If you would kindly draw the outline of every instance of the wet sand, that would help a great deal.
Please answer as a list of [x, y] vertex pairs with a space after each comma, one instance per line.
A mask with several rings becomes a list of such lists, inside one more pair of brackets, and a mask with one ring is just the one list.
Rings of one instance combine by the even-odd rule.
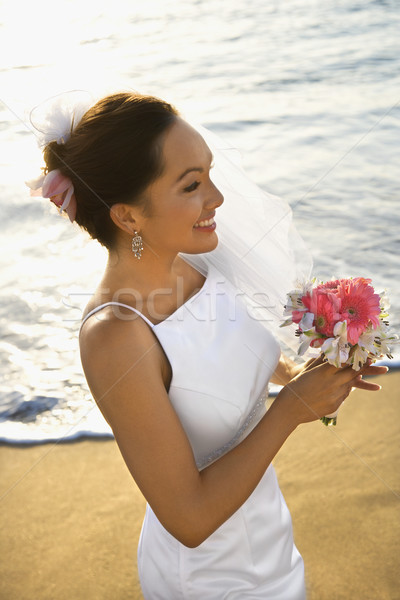
[[[106, 440], [23, 447], [0, 445], [1, 496], [0, 527], [0, 600], [138, 600], [142, 598], [136, 570], [136, 549], [145, 507], [145, 502], [124, 464], [114, 441]], [[274, 461], [282, 490], [292, 514], [296, 543], [305, 560], [308, 600], [395, 600], [399, 598], [400, 480], [398, 466], [400, 462], [400, 371], [374, 379], [385, 387], [376, 393], [355, 391], [342, 407], [337, 428], [327, 428], [318, 422], [298, 427]]]

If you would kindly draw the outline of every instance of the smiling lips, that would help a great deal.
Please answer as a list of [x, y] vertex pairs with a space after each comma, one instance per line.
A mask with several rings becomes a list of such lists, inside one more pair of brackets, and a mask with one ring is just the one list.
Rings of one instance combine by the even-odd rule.
[[203, 229], [215, 228], [215, 225], [214, 216], [209, 219], [206, 220], [202, 220], [198, 222], [194, 225], [194, 228], [205, 228]]

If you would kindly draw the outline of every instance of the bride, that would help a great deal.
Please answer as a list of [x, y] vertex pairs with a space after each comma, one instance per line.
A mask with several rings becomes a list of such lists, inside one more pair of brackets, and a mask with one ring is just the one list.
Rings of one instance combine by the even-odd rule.
[[[148, 600], [206, 599], [211, 600], [241, 600], [248, 599], [299, 600], [305, 598], [304, 563], [294, 543], [290, 516], [270, 462], [297, 426], [334, 412], [355, 386], [372, 392], [380, 387], [362, 379], [362, 375], [382, 374], [387, 369], [369, 365], [356, 373], [350, 366], [338, 370], [319, 357], [299, 366], [282, 354], [272, 325], [257, 316], [248, 300], [249, 286], [244, 283], [251, 269], [267, 286], [256, 290], [274, 299], [293, 272], [293, 255], [281, 253], [277, 239], [272, 251], [253, 265], [235, 255], [257, 210], [246, 197], [230, 207], [237, 185], [225, 170], [225, 200], [213, 177], [213, 151], [200, 133], [181, 118], [174, 107], [156, 98], [126, 92], [104, 97], [73, 122], [69, 131], [46, 140], [44, 176], [35, 184], [40, 191], [110, 251], [103, 278], [85, 310], [80, 333], [81, 358], [88, 384], [99, 408], [110, 425], [126, 465], [148, 502], [139, 544], [138, 567], [144, 597]], [[264, 409], [268, 381], [284, 385], [270, 408]], [[281, 209], [265, 196], [271, 210], [266, 213], [271, 223]], [[235, 221], [236, 234], [229, 236], [229, 220]], [[219, 243], [219, 227], [225, 236]]]

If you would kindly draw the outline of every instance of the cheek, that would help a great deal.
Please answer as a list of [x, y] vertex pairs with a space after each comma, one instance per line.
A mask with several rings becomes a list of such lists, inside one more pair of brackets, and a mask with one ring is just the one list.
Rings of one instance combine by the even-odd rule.
[[202, 201], [198, 198], [191, 198], [180, 204], [174, 212], [176, 221], [182, 224], [190, 225], [193, 227], [195, 222], [199, 220], [203, 211], [203, 206]]
[[179, 234], [191, 232], [195, 222], [199, 220], [203, 212], [203, 197], [200, 193], [189, 197], [177, 196], [168, 198], [168, 202], [159, 203], [157, 209], [153, 214], [157, 221], [157, 228], [163, 230], [168, 229], [169, 232], [173, 231]]

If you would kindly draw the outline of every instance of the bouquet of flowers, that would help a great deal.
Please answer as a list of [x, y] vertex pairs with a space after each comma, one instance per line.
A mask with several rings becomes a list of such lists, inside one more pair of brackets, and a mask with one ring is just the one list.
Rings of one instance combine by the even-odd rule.
[[[370, 279], [358, 277], [347, 279], [332, 280], [324, 283], [313, 279], [288, 294], [284, 314], [287, 319], [282, 323], [281, 327], [294, 323], [298, 325], [296, 333], [300, 340], [299, 355], [303, 355], [309, 347], [320, 348], [329, 363], [339, 368], [345, 364], [352, 365], [353, 370], [360, 370], [369, 357], [373, 361], [385, 355], [392, 358], [388, 344], [398, 340], [398, 336], [389, 333], [388, 312], [389, 304], [384, 292], [376, 294]], [[326, 424], [336, 424], [336, 416], [329, 415], [320, 419]]]

